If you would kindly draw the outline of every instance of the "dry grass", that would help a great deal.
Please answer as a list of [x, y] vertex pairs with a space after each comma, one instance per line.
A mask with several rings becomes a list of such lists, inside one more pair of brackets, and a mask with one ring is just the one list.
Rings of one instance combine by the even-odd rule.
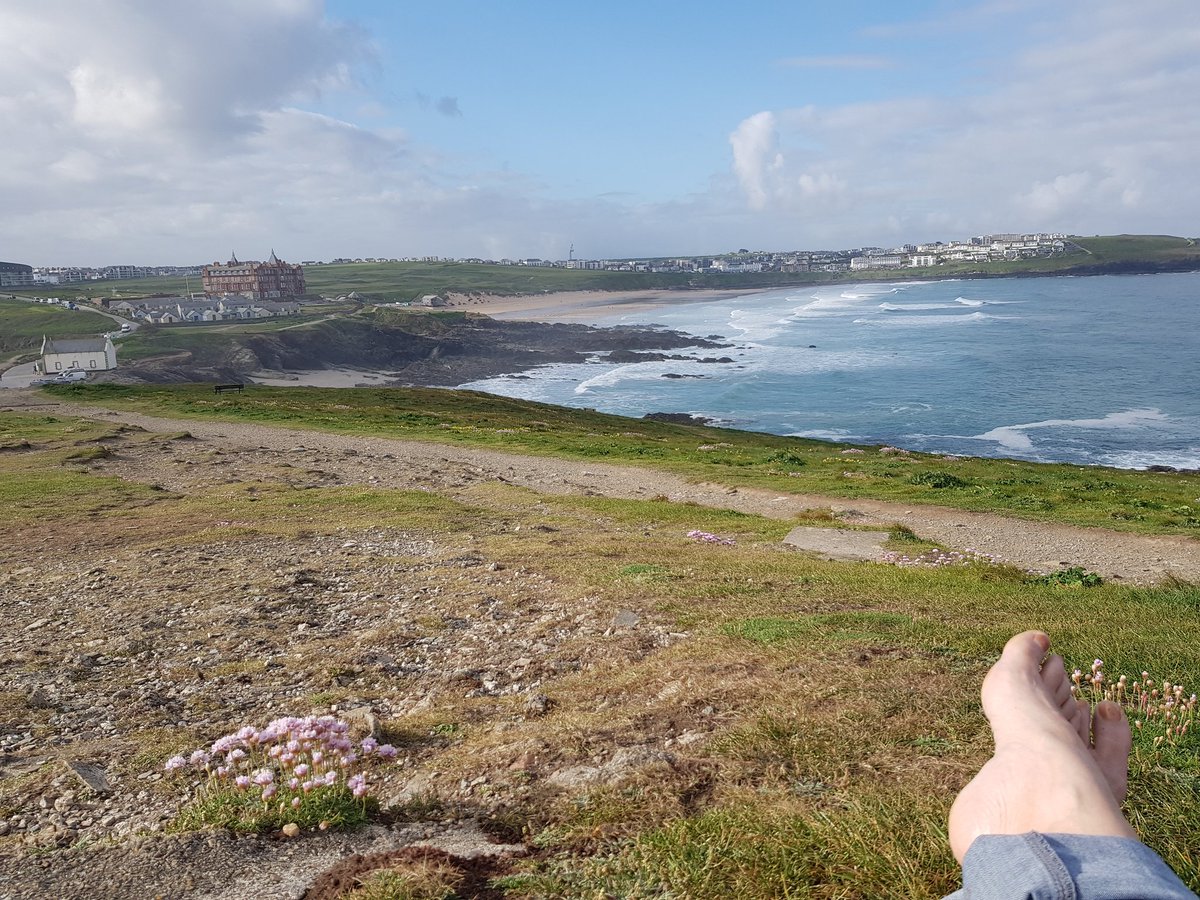
[[[783, 549], [778, 541], [793, 523], [666, 502], [543, 496], [507, 485], [478, 485], [452, 496], [363, 486], [298, 487], [272, 466], [176, 495], [62, 466], [62, 455], [98, 433], [60, 422], [30, 428], [31, 450], [0, 456], [12, 503], [0, 507], [0, 522], [14, 535], [13, 562], [0, 571], [2, 610], [19, 626], [18, 571], [52, 550], [84, 565], [93, 558], [143, 593], [113, 596], [105, 615], [131, 618], [121, 634], [106, 633], [106, 650], [127, 663], [91, 680], [118, 689], [152, 661], [179, 685], [193, 685], [202, 669], [207, 690], [192, 696], [181, 714], [126, 720], [114, 742], [127, 749], [128, 775], [157, 767], [168, 754], [244, 723], [255, 712], [228, 702], [220, 688], [273, 691], [299, 706], [271, 713], [305, 713], [334, 704], [387, 703], [384, 736], [402, 751], [389, 791], [420, 774], [427, 788], [399, 812], [412, 816], [474, 816], [541, 849], [540, 857], [500, 883], [511, 896], [937, 897], [952, 889], [958, 872], [945, 844], [944, 817], [954, 794], [986, 758], [990, 744], [976, 695], [982, 675], [1010, 633], [1035, 625], [1049, 630], [1072, 665], [1102, 655], [1112, 672], [1150, 670], [1184, 684], [1200, 682], [1200, 591], [1189, 585], [1068, 589], [1029, 584], [1013, 570], [981, 565], [936, 571], [821, 561]], [[530, 711], [525, 693], [482, 695], [456, 676], [452, 655], [422, 703], [410, 700], [405, 650], [429, 639], [447, 640], [492, 608], [528, 614], [524, 649], [548, 703]], [[1167, 773], [1138, 772], [1130, 802], [1136, 823], [1194, 887], [1200, 879], [1186, 842], [1200, 823], [1196, 760], [1181, 759]], [[297, 633], [290, 613], [307, 610], [299, 593], [269, 618], [248, 616], [242, 605], [256, 596], [283, 598], [301, 568], [316, 578], [361, 581], [357, 628]], [[363, 897], [449, 896], [448, 873], [403, 871], [362, 886]], [[439, 548], [429, 556], [397, 550], [341, 557], [330, 549], [369, 533], [422, 538]], [[88, 532], [63, 531], [60, 515], [37, 498], [87, 495]], [[248, 638], [287, 664], [273, 668], [234, 652]], [[180, 616], [169, 639], [134, 620], [136, 616]], [[22, 671], [47, 671], [64, 657], [61, 651], [16, 661]], [[685, 537], [692, 527], [737, 538], [736, 546], [702, 544]], [[580, 766], [604, 771], [595, 780], [561, 784], [554, 774]], [[5, 688], [0, 715], [21, 718], [23, 693]], [[374, 669], [360, 660], [366, 651], [396, 656], [394, 670]], [[390, 612], [395, 597], [429, 599], [401, 618]], [[574, 619], [535, 616], [552, 601], [578, 612]], [[4, 805], [20, 804], [22, 781], [0, 784]], [[511, 657], [502, 629], [489, 651], [498, 663]], [[181, 594], [205, 615], [183, 620]], [[606, 771], [621, 750], [634, 763]], [[619, 614], [633, 614], [637, 624], [609, 626]], [[212, 665], [189, 661], [212, 650]]]

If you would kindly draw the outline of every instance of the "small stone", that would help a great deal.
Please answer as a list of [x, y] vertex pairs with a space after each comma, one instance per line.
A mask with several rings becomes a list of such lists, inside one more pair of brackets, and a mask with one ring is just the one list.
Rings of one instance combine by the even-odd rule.
[[284, 836], [291, 838], [297, 837], [300, 832], [300, 828], [298, 824], [293, 822], [289, 822], [283, 826], [281, 830]]
[[66, 764], [69, 770], [76, 775], [83, 785], [99, 795], [107, 795], [112, 793], [112, 788], [107, 779], [105, 771], [100, 765], [79, 761], [68, 761]]
[[539, 717], [544, 715], [553, 707], [553, 702], [545, 694], [536, 694], [528, 699], [525, 705], [525, 714], [530, 717]]
[[622, 610], [615, 615], [612, 621], [612, 626], [620, 628], [629, 628], [634, 627], [640, 623], [641, 617], [637, 614], [628, 610]]
[[363, 705], [351, 708], [343, 711], [340, 716], [350, 727], [353, 733], [360, 737], [371, 737], [377, 739], [381, 736], [381, 726], [378, 718], [371, 707]]

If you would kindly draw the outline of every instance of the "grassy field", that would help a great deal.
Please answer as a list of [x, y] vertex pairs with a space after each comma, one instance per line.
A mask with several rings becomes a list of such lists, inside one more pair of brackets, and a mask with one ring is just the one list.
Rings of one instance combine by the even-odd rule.
[[[463, 292], [510, 294], [582, 290], [658, 290], [696, 288], [769, 288], [790, 285], [895, 279], [896, 272], [685, 274], [661, 274], [454, 263], [401, 262], [309, 266], [304, 272], [309, 293], [336, 296], [356, 291], [380, 301], [410, 301], [430, 293]], [[905, 277], [985, 276], [1055, 273], [1079, 266], [1144, 264], [1148, 272], [1163, 266], [1200, 265], [1200, 248], [1190, 239], [1167, 236], [1117, 235], [1077, 239], [1087, 252], [1050, 258], [986, 263], [952, 263], [930, 269], [904, 269]], [[184, 277], [142, 279], [20, 289], [21, 296], [90, 297], [128, 298], [158, 293], [182, 294], [186, 288]], [[199, 290], [198, 279], [191, 279], [191, 287]]]
[[114, 322], [87, 309], [69, 310], [63, 307], [32, 303], [22, 300], [0, 299], [0, 362], [39, 348], [43, 337], [83, 337], [101, 334], [114, 328]]
[[178, 417], [247, 422], [463, 444], [542, 454], [655, 466], [695, 479], [734, 485], [949, 506], [973, 510], [995, 510], [1026, 518], [1142, 532], [1200, 536], [1200, 507], [1195, 479], [1188, 475], [882, 451], [880, 447], [854, 446], [725, 429], [657, 423], [470, 392], [429, 389], [357, 389], [254, 388], [236, 397], [214, 396], [207, 385], [138, 386], [86, 385], [46, 389], [73, 400]]
[[[522, 715], [518, 699], [448, 692], [430, 708], [383, 724], [418, 771], [441, 773], [430, 791], [396, 813], [413, 819], [471, 817], [538, 850], [495, 882], [508, 897], [937, 898], [957, 887], [958, 870], [947, 849], [944, 820], [954, 795], [992, 751], [977, 697], [980, 679], [1008, 636], [1027, 627], [1047, 628], [1070, 668], [1102, 657], [1110, 674], [1150, 672], [1194, 690], [1200, 679], [1200, 590], [1192, 586], [1066, 588], [1034, 583], [1013, 569], [979, 564], [934, 570], [829, 562], [781, 550], [779, 540], [794, 523], [668, 502], [540, 495], [505, 484], [476, 485], [453, 498], [432, 492], [225, 483], [184, 495], [89, 472], [88, 459], [120, 436], [104, 424], [0, 412], [0, 524], [16, 535], [69, 519], [92, 534], [123, 534], [129, 547], [205, 550], [270, 534], [289, 538], [304, 556], [305, 540], [365, 528], [388, 529], [457, 546], [468, 531], [477, 558], [541, 579], [599, 619], [629, 608], [678, 637], [666, 642], [612, 636], [612, 652], [590, 666], [548, 677], [541, 687], [551, 702], [546, 716]], [[584, 436], [613, 457], [690, 468], [737, 485], [771, 478], [761, 456], [786, 446], [818, 480], [847, 464], [820, 465], [829, 446], [704, 429], [676, 428], [545, 408], [512, 435], [494, 429], [533, 407], [444, 392], [299, 392], [260, 392], [205, 408], [198, 390], [72, 391], [69, 396], [161, 412], [367, 433], [443, 438], [579, 456]], [[1142, 836], [1195, 889], [1200, 887], [1195, 835], [1200, 825], [1200, 741], [1193, 730], [1176, 746], [1157, 750], [1149, 727], [1137, 733], [1128, 812]], [[612, 781], [557, 788], [509, 763], [522, 753], [578, 765], [609, 757], [618, 746], [660, 750]], [[287, 667], [353, 672], [351, 657], [382, 639], [374, 630], [326, 639], [318, 632], [300, 652], [287, 653]], [[320, 698], [369, 703], [394, 691], [403, 678], [372, 676], [367, 686], [349, 689], [326, 677]], [[170, 644], [213, 638], [210, 618], [173, 623]], [[725, 442], [734, 466], [704, 461], [695, 446], [710, 439]], [[985, 468], [1051, 479], [1044, 468], [992, 462], [970, 469], [979, 480]], [[1160, 492], [1169, 481], [1127, 474], [1129, 491]], [[685, 536], [693, 527], [726, 536], [733, 545], [701, 544]], [[456, 628], [438, 621], [395, 624], [413, 635]], [[176, 735], [142, 752], [153, 766], [172, 751]], [[917, 474], [943, 461], [885, 459]], [[1018, 482], [1020, 496], [1051, 495], [1049, 483]], [[399, 871], [397, 892], [434, 875]], [[1105, 479], [1114, 473], [1091, 471], [1057, 479]], [[285, 635], [263, 631], [260, 654]], [[203, 694], [219, 694], [221, 680], [208, 679]]]

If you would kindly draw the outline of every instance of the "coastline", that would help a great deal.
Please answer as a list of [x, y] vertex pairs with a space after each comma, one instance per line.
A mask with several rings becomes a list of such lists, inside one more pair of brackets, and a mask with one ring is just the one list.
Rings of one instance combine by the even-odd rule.
[[550, 322], [574, 322], [614, 317], [623, 313], [641, 313], [683, 303], [716, 301], [765, 292], [771, 288], [741, 288], [737, 289], [691, 289], [592, 291], [568, 291], [518, 295], [448, 293], [446, 309], [476, 312], [501, 320]]

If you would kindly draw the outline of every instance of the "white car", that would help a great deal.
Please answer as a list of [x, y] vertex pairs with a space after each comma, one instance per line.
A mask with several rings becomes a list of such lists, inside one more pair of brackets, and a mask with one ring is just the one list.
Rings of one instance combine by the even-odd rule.
[[72, 369], [52, 376], [48, 376], [36, 379], [30, 383], [34, 386], [65, 384], [87, 381], [87, 372], [82, 370]]

